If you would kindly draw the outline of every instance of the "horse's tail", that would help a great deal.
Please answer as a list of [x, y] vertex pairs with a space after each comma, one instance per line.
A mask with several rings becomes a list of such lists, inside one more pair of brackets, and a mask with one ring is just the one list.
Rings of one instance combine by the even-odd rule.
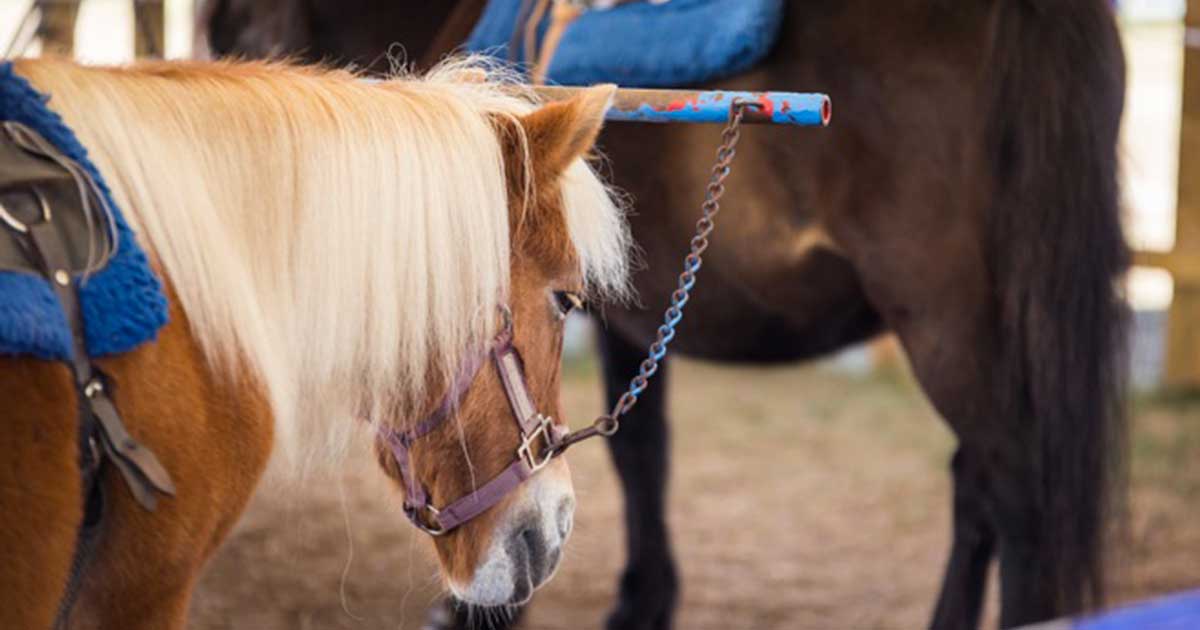
[[1043, 592], [1066, 614], [1103, 603], [1105, 574], [1104, 541], [1117, 512], [1114, 500], [1122, 486], [1125, 448], [1126, 306], [1117, 286], [1130, 261], [1119, 218], [1116, 145], [1124, 95], [1124, 60], [1109, 0], [996, 0], [988, 68], [995, 85], [988, 114], [988, 140], [997, 188], [989, 214], [987, 252], [996, 284], [1001, 340], [999, 396], [1009, 407], [996, 410], [1031, 430], [1032, 506], [1037, 512], [1035, 543], [1048, 553], [1037, 570]]

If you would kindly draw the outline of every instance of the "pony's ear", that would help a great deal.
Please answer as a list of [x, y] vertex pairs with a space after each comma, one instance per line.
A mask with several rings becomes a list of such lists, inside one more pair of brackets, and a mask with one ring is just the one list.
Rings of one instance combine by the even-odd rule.
[[519, 119], [527, 140], [529, 152], [536, 180], [544, 182], [554, 180], [568, 169], [573, 162], [591, 150], [601, 129], [605, 115], [610, 107], [617, 88], [612, 83], [592, 87], [582, 91], [568, 100], [549, 103]]

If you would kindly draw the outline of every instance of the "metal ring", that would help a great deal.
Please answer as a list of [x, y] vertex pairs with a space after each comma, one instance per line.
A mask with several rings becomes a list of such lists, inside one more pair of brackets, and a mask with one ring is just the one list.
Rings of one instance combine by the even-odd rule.
[[[414, 507], [405, 506], [404, 511], [408, 516], [410, 521], [420, 530], [432, 536], [438, 537], [445, 534], [449, 531], [440, 525], [439, 519], [440, 511], [431, 505], [427, 503], [423, 505]], [[431, 517], [429, 521], [438, 524], [435, 526], [429, 526], [420, 516], [420, 512], [427, 512]]]
[[28, 227], [22, 222], [14, 217], [0, 201], [0, 219], [13, 230], [21, 234], [28, 234]]
[[85, 398], [93, 398], [97, 394], [103, 391], [103, 384], [97, 379], [93, 379], [88, 382], [84, 389]]
[[605, 415], [597, 418], [593, 425], [597, 432], [604, 437], [611, 437], [616, 434], [620, 427], [620, 423], [618, 419], [611, 415]]
[[501, 313], [502, 319], [502, 330], [508, 332], [513, 331], [513, 315], [509, 306], [504, 304], [497, 306]]
[[[29, 230], [29, 226], [12, 215], [4, 205], [0, 201], [0, 219], [12, 229], [21, 234], [27, 234]], [[35, 188], [31, 188], [31, 192], [37, 200], [41, 210], [43, 223], [49, 223], [53, 217], [48, 203], [44, 196]]]

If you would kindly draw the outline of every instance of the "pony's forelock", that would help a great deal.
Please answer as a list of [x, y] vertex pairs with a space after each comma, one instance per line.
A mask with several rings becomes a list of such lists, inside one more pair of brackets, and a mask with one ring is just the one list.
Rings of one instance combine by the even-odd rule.
[[[623, 301], [631, 297], [632, 291], [629, 281], [630, 263], [636, 251], [626, 218], [627, 205], [619, 194], [606, 185], [589, 162], [581, 159], [573, 163], [560, 180], [564, 202], [566, 224], [589, 296], [595, 299]], [[518, 117], [531, 112], [539, 101], [535, 92], [524, 83], [525, 78], [511, 66], [497, 61], [491, 57], [477, 55], [448, 58], [429, 72], [427, 80], [449, 83], [475, 93], [471, 97], [488, 103], [488, 108], [493, 114], [506, 117], [515, 123]], [[532, 169], [526, 169], [524, 204], [528, 204], [533, 198]], [[527, 140], [522, 136], [519, 143], [525, 151], [525, 161], [529, 161]], [[512, 127], [518, 134], [524, 134], [521, 125], [513, 123]]]

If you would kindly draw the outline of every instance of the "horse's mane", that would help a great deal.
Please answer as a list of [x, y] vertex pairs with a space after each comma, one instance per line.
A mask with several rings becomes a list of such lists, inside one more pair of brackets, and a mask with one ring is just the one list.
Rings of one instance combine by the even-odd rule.
[[[403, 77], [380, 84], [367, 84], [351, 73], [258, 63], [162, 63], [123, 68], [87, 68], [56, 60], [21, 61], [16, 69], [53, 98], [50, 104], [77, 133], [112, 188], [118, 202], [178, 296], [197, 338], [215, 368], [260, 379], [268, 395], [284, 445], [320, 444], [318, 455], [341, 454], [358, 416], [405, 418], [427, 399], [430, 384], [447, 383], [459, 360], [496, 333], [497, 304], [508, 296], [510, 259], [509, 221], [503, 158], [493, 118], [528, 111], [532, 105], [462, 72], [465, 63], [450, 64], [423, 78]], [[625, 281], [628, 237], [621, 214], [596, 176], [580, 161], [562, 181], [572, 242], [593, 290], [620, 288]]]

